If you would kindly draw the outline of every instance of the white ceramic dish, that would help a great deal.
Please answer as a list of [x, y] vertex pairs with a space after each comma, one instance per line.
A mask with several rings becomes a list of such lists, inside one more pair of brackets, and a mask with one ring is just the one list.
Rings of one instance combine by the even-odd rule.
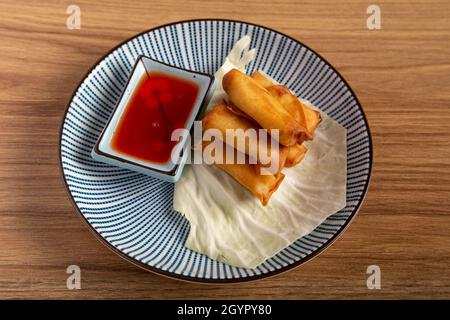
[[124, 114], [130, 100], [136, 92], [136, 89], [142, 78], [147, 76], [147, 72], [155, 71], [164, 73], [175, 77], [192, 81], [198, 85], [199, 92], [192, 111], [187, 121], [186, 129], [190, 130], [194, 122], [201, 114], [211, 97], [212, 92], [214, 92], [214, 77], [208, 74], [189, 70], [169, 65], [147, 57], [140, 55], [135, 62], [132, 72], [125, 87], [107, 124], [94, 147], [91, 154], [95, 160], [148, 175], [170, 182], [176, 182], [180, 177], [189, 154], [190, 148], [189, 141], [182, 136], [179, 143], [175, 146], [173, 152], [179, 156], [179, 161], [175, 162], [171, 160], [163, 164], [146, 161], [124, 154], [112, 148], [111, 142], [118, 124]]

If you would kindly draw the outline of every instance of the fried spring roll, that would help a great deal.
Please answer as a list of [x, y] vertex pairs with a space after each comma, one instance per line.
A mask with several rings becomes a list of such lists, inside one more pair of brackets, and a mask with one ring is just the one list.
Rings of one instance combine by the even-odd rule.
[[306, 121], [305, 126], [310, 133], [312, 134], [317, 127], [321, 121], [321, 117], [319, 112], [311, 108], [305, 104], [301, 103], [305, 115]]
[[290, 147], [289, 148], [287, 158], [285, 162], [285, 167], [292, 167], [296, 165], [302, 161], [306, 154], [308, 150], [305, 146], [298, 144], [295, 145]]
[[266, 88], [281, 104], [285, 108], [294, 119], [300, 123], [305, 123], [305, 116], [301, 107], [300, 102], [297, 97], [292, 94], [285, 86], [279, 85], [274, 84]]
[[271, 196], [277, 189], [283, 180], [285, 175], [281, 172], [276, 175], [262, 175], [259, 165], [255, 164], [247, 164], [249, 163], [242, 164], [232, 163], [234, 164], [229, 164], [225, 163], [216, 163], [216, 166], [220, 168], [226, 172], [238, 182], [256, 196], [260, 200], [262, 205], [266, 206]]
[[261, 202], [263, 206], [266, 206], [271, 196], [277, 189], [284, 178], [283, 172], [276, 176], [272, 175], [260, 175], [257, 165], [247, 164], [218, 164], [217, 166], [222, 169], [255, 195]]
[[273, 81], [262, 73], [258, 71], [256, 71], [250, 76], [255, 80], [262, 86], [267, 89], [269, 87], [273, 85], [274, 83]]
[[[303, 103], [284, 86], [275, 84], [272, 80], [260, 72], [258, 70], [252, 74], [252, 78], [272, 94], [301, 125], [306, 128], [311, 138], [314, 131], [320, 122], [321, 121], [321, 117], [319, 112], [311, 108], [307, 104]], [[300, 111], [295, 110], [300, 108]], [[297, 101], [296, 103], [294, 99]]]
[[305, 133], [306, 129], [301, 126], [270, 93], [255, 80], [236, 69], [231, 69], [223, 78], [222, 84], [225, 91], [228, 95], [231, 101], [242, 111], [252, 118], [270, 133], [272, 129], [279, 129], [279, 134], [278, 141], [285, 146], [290, 146], [296, 143], [301, 135]]
[[[273, 174], [278, 173], [283, 167], [288, 154], [288, 147], [280, 145], [276, 141], [278, 148], [272, 146], [270, 135], [266, 141], [261, 141], [258, 132], [260, 128], [258, 124], [249, 118], [241, 116], [230, 108], [225, 101], [222, 101], [209, 112], [205, 116], [202, 121], [202, 128], [204, 132], [210, 129], [218, 129], [227, 143], [256, 161], [252, 163], [257, 162], [265, 167], [273, 167]], [[228, 142], [227, 136], [232, 140]]]

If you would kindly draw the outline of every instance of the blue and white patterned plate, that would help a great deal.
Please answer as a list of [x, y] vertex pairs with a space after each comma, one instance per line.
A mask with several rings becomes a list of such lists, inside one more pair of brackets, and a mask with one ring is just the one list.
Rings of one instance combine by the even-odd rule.
[[[225, 20], [194, 20], [173, 23], [149, 30], [125, 42], [112, 50], [93, 67], [74, 93], [65, 114], [61, 130], [60, 152], [63, 177], [69, 194], [77, 210], [91, 229], [107, 246], [127, 260], [147, 270], [175, 278], [203, 282], [235, 282], [262, 278], [282, 272], [304, 263], [328, 247], [347, 227], [361, 205], [369, 184], [372, 160], [372, 147], [368, 124], [362, 109], [353, 91], [335, 69], [314, 51], [296, 40], [271, 29], [249, 23]], [[182, 215], [172, 209], [174, 185], [154, 178], [94, 161], [89, 154], [107, 121], [120, 95], [138, 55], [142, 54], [176, 66], [213, 74], [223, 61], [235, 42], [247, 33], [252, 37], [250, 48], [257, 47], [257, 57], [248, 67], [248, 72], [263, 69], [277, 81], [288, 86], [299, 96], [309, 101], [347, 128], [347, 206], [327, 219], [310, 234], [299, 239], [272, 258], [253, 270], [229, 266], [187, 249], [183, 246], [189, 232], [189, 223]]]

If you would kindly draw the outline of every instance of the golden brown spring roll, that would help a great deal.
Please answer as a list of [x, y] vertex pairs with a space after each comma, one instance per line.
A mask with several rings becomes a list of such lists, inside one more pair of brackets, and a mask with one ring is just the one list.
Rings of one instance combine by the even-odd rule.
[[[224, 160], [221, 164], [218, 163], [215, 165], [222, 169], [226, 172], [243, 186], [253, 193], [261, 202], [263, 206], [266, 206], [271, 196], [278, 188], [284, 178], [284, 174], [280, 172], [276, 175], [262, 175], [259, 165], [246, 163], [244, 164], [226, 164]], [[234, 149], [235, 153], [240, 151]]]
[[279, 129], [279, 134], [278, 141], [285, 146], [290, 146], [296, 143], [301, 135], [305, 133], [306, 129], [301, 126], [270, 93], [255, 80], [236, 69], [231, 69], [223, 78], [222, 85], [232, 102], [242, 111], [252, 118], [270, 133], [272, 129]]
[[285, 167], [292, 167], [296, 165], [301, 162], [304, 158], [308, 149], [304, 146], [300, 144], [296, 144], [296, 145], [289, 147], [289, 151], [285, 163]]
[[275, 84], [274, 82], [265, 75], [258, 71], [257, 71], [252, 74], [252, 78], [254, 79], [274, 96], [286, 109], [302, 126], [306, 128], [309, 134], [306, 138], [310, 140], [314, 131], [320, 122], [322, 120], [319, 112], [311, 108], [307, 105], [298, 100], [296, 96], [291, 93], [289, 89], [284, 86]]
[[292, 94], [285, 86], [279, 85], [274, 84], [266, 88], [281, 104], [297, 122], [301, 123], [305, 123], [305, 116], [301, 107], [300, 102], [297, 97]]
[[269, 87], [275, 84], [272, 80], [265, 75], [259, 71], [256, 71], [250, 76], [255, 80], [262, 86], [267, 89]]
[[[261, 129], [257, 123], [247, 117], [243, 117], [231, 110], [225, 101], [222, 101], [206, 114], [202, 121], [202, 128], [204, 132], [210, 129], [218, 129], [225, 140], [227, 136], [227, 129], [234, 141], [224, 141], [241, 152], [250, 156], [254, 161], [253, 163], [257, 162], [261, 164], [265, 167], [271, 167], [273, 163], [273, 174], [277, 174], [283, 167], [288, 154], [288, 147], [281, 145], [277, 142], [278, 148], [272, 146], [270, 135], [265, 142], [260, 140], [258, 130]], [[241, 130], [241, 132], [234, 132], [229, 130]]]
[[321, 121], [321, 116], [319, 112], [318, 111], [311, 108], [307, 105], [305, 103], [301, 103], [305, 115], [306, 121], [305, 126], [310, 133], [312, 134], [317, 127]]
[[257, 165], [247, 164], [217, 164], [218, 167], [222, 169], [255, 195], [261, 202], [263, 206], [266, 206], [271, 196], [277, 189], [284, 178], [284, 174], [282, 172], [276, 176], [272, 175], [261, 175]]

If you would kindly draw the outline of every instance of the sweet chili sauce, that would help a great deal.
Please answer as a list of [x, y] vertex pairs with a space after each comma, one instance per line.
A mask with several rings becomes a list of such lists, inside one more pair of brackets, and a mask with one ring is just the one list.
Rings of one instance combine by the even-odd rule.
[[185, 128], [199, 92], [198, 85], [193, 82], [158, 72], [150, 72], [142, 78], [127, 105], [119, 122], [111, 141], [112, 148], [121, 153], [138, 159], [155, 163], [163, 164], [168, 162], [173, 148], [177, 142], [171, 140], [171, 133], [178, 128]]

